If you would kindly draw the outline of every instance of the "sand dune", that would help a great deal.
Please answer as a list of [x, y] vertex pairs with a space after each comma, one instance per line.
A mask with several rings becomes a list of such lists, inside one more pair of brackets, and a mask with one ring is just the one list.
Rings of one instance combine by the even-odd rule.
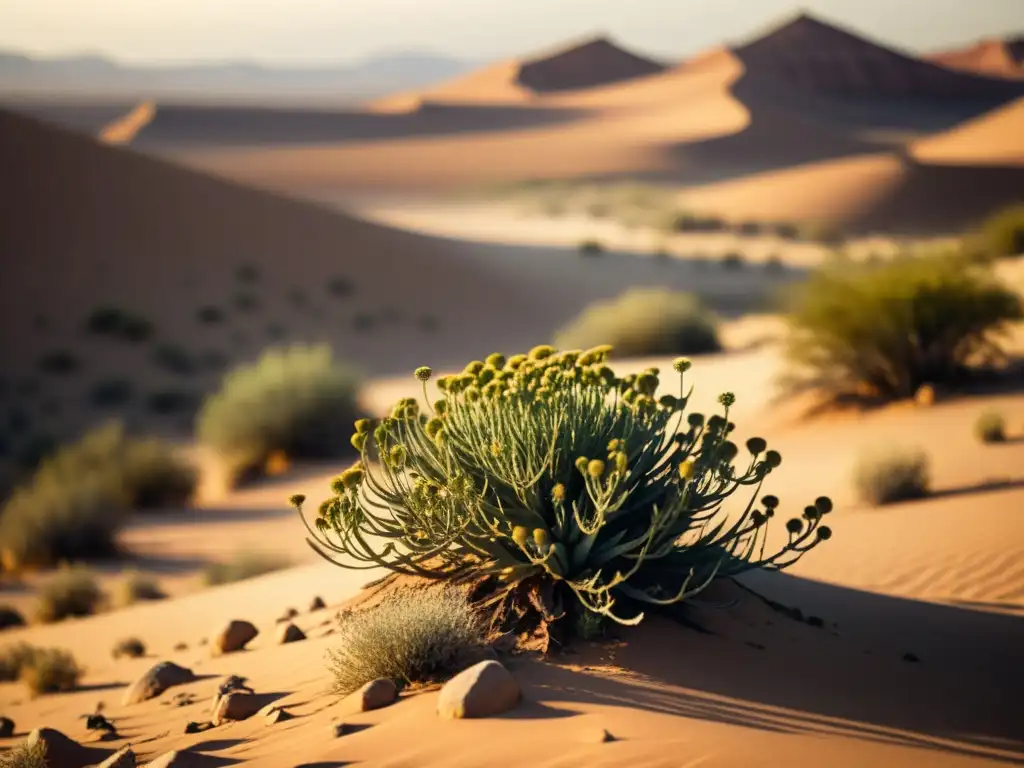
[[890, 154], [880, 154], [818, 163], [692, 189], [684, 195], [691, 205], [702, 210], [727, 212], [733, 217], [760, 220], [799, 220], [833, 223], [852, 233], [891, 232], [910, 234], [954, 233], [974, 225], [999, 207], [1019, 201], [1024, 187], [1024, 168], [998, 165], [972, 164], [928, 164]]
[[987, 38], [967, 47], [938, 52], [924, 57], [933, 62], [949, 68], [982, 74], [987, 76], [1014, 79], [1024, 78], [1024, 35], [1013, 38]]
[[747, 67], [764, 75], [770, 75], [809, 92], [843, 96], [873, 97], [878, 96], [916, 99], [939, 98], [963, 99], [1001, 103], [1024, 93], [1024, 84], [958, 72], [899, 53], [832, 24], [821, 21], [803, 12], [734, 50]]
[[[838, 506], [830, 521], [836, 535], [786, 574], [754, 574], [741, 580], [751, 589], [821, 620], [821, 629], [790, 619], [745, 590], [723, 583], [707, 599], [738, 602], [725, 610], [701, 609], [697, 615], [713, 634], [698, 634], [654, 617], [607, 644], [581, 644], [575, 653], [546, 662], [526, 655], [505, 660], [523, 686], [525, 701], [512, 716], [454, 723], [437, 719], [437, 691], [406, 693], [395, 706], [347, 717], [329, 690], [324, 654], [332, 648], [333, 612], [376, 572], [352, 573], [319, 563], [189, 596], [63, 624], [4, 632], [5, 643], [21, 640], [70, 648], [89, 666], [85, 691], [27, 699], [17, 684], [0, 684], [0, 702], [21, 733], [45, 723], [81, 740], [89, 738], [79, 717], [101, 700], [124, 737], [97, 745], [110, 750], [130, 741], [145, 760], [171, 749], [191, 748], [215, 761], [263, 768], [286, 765], [450, 766], [454, 754], [464, 766], [534, 765], [565, 768], [572, 765], [749, 768], [823, 765], [961, 768], [1013, 764], [1024, 758], [1024, 732], [1011, 702], [1024, 681], [1017, 659], [1023, 638], [1024, 572], [1017, 561], [1024, 530], [1020, 514], [1024, 442], [984, 446], [967, 439], [978, 410], [998, 406], [1015, 425], [1024, 417], [1020, 396], [944, 403], [930, 409], [907, 408], [810, 422], [782, 420], [770, 404], [768, 384], [781, 368], [774, 350], [701, 359], [692, 371], [698, 395], [693, 407], [706, 409], [723, 387], [737, 391], [738, 438], [763, 433], [785, 458], [770, 488], [789, 510], [821, 492], [833, 493]], [[928, 446], [935, 467], [935, 497], [878, 510], [862, 509], [847, 491], [853, 457], [873, 445], [910, 439]], [[181, 732], [186, 721], [205, 719], [219, 675], [244, 674], [258, 693], [283, 705], [295, 718], [270, 726], [259, 717], [192, 736]], [[160, 658], [188, 665], [204, 677], [145, 704], [121, 706], [123, 686]], [[248, 618], [262, 630], [247, 652], [214, 659], [197, 643], [228, 618]], [[326, 598], [331, 609], [295, 618], [310, 639], [282, 647], [273, 643], [274, 618], [291, 605], [302, 609], [314, 594]], [[146, 659], [111, 661], [107, 651], [116, 639], [132, 634], [144, 640], [153, 654]], [[297, 481], [279, 481], [258, 492], [274, 500], [294, 490]], [[331, 721], [341, 718], [361, 728], [337, 740], [329, 734]], [[611, 731], [616, 741], [595, 744], [587, 734], [597, 727]], [[179, 707], [162, 703], [178, 692], [192, 693], [196, 701]], [[406, 380], [380, 401], [414, 391], [416, 383]], [[276, 537], [302, 536], [297, 521], [291, 532], [274, 522]], [[315, 495], [323, 482], [311, 477], [304, 487]], [[251, 536], [270, 523], [251, 521]], [[632, 369], [653, 361], [627, 361]], [[180, 640], [190, 648], [172, 651]]]
[[914, 142], [910, 150], [913, 156], [920, 161], [939, 164], [978, 164], [1008, 166], [1024, 166], [1024, 96], [1004, 107], [943, 133]]
[[104, 127], [99, 133], [99, 137], [102, 142], [108, 144], [131, 144], [137, 136], [156, 116], [156, 106], [154, 102], [142, 102], [130, 112]]
[[429, 101], [465, 103], [496, 103], [529, 101], [538, 95], [584, 89], [648, 75], [662, 70], [665, 65], [629, 52], [607, 38], [599, 37], [574, 43], [524, 59], [505, 60], [450, 82], [414, 92], [394, 95], [371, 103], [371, 109], [386, 111], [409, 109]]

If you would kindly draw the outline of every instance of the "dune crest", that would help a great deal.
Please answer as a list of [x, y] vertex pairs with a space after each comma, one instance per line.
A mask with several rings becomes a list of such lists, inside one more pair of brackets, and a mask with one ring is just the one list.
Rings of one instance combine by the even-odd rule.
[[967, 47], [942, 51], [928, 55], [926, 59], [948, 68], [983, 74], [988, 76], [1012, 79], [1024, 79], [1024, 35], [1005, 39], [997, 38], [987, 38]]
[[919, 140], [911, 146], [911, 152], [918, 160], [940, 164], [982, 164], [1024, 166], [1024, 97], [1007, 105], [945, 132]]
[[131, 143], [139, 133], [156, 118], [157, 110], [156, 102], [146, 101], [141, 103], [128, 113], [104, 127], [99, 134], [100, 141], [106, 144], [119, 145]]

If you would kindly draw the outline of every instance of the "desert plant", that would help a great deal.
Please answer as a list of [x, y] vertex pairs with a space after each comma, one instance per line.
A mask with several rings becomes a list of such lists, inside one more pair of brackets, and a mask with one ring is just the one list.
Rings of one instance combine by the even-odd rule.
[[92, 405], [98, 408], [119, 407], [125, 405], [131, 400], [132, 392], [131, 383], [127, 380], [119, 378], [108, 378], [96, 382], [89, 391], [89, 400]]
[[47, 760], [47, 754], [46, 741], [38, 740], [30, 745], [26, 742], [20, 743], [0, 755], [0, 768], [52, 768]]
[[156, 578], [132, 571], [125, 574], [117, 584], [110, 596], [111, 604], [116, 608], [123, 608], [139, 602], [165, 599], [167, 595], [160, 587]]
[[733, 251], [725, 253], [721, 259], [721, 264], [724, 269], [733, 270], [742, 269], [745, 265], [745, 258], [741, 253]]
[[18, 680], [24, 666], [29, 662], [36, 651], [35, 647], [23, 642], [18, 642], [0, 649], [0, 682], [12, 682]]
[[811, 242], [826, 246], [837, 246], [842, 244], [845, 239], [843, 233], [836, 225], [825, 222], [809, 222], [800, 227], [800, 232], [802, 239]]
[[[674, 362], [680, 393], [656, 396], [660, 378], [654, 368], [619, 378], [605, 362], [611, 347], [559, 353], [547, 345], [510, 358], [495, 354], [437, 382], [443, 397], [422, 415], [415, 399], [405, 398], [380, 422], [359, 421], [352, 439], [362, 459], [333, 482], [334, 496], [321, 503], [316, 520], [306, 522], [312, 548], [343, 567], [385, 567], [397, 572], [442, 578], [460, 574], [477, 576], [495, 587], [496, 620], [519, 611], [542, 619], [546, 626], [587, 609], [627, 625], [641, 622], [644, 606], [670, 607], [696, 595], [714, 579], [758, 568], [784, 568], [831, 534], [820, 522], [832, 505], [824, 496], [787, 523], [788, 543], [765, 553], [766, 526], [780, 503], [773, 495], [754, 501], [763, 481], [782, 460], [760, 437], [745, 442], [750, 458], [736, 466], [739, 448], [728, 440], [733, 394], [721, 394], [722, 415], [683, 414], [688, 397], [682, 379], [691, 362], [681, 357]], [[752, 489], [752, 498], [739, 515], [725, 514], [721, 505], [741, 487]], [[430, 368], [415, 371], [425, 390]], [[291, 498], [302, 515], [303, 496]]]
[[996, 336], [1012, 321], [1024, 317], [1020, 297], [998, 282], [989, 266], [968, 263], [960, 253], [903, 255], [878, 266], [840, 260], [817, 271], [792, 293], [789, 320], [790, 330], [787, 353], [794, 367], [786, 383], [814, 387], [836, 397], [866, 394], [888, 398], [910, 397], [925, 383], [948, 385], [967, 375], [975, 364], [998, 360], [1001, 353]]
[[720, 350], [717, 318], [705, 308], [696, 296], [664, 289], [636, 288], [628, 291], [613, 300], [594, 302], [555, 335], [555, 345], [561, 348], [586, 348], [609, 343], [621, 354], [627, 356], [696, 354]]
[[112, 650], [112, 656], [115, 660], [123, 657], [128, 658], [139, 658], [144, 656], [146, 652], [146, 647], [143, 641], [136, 637], [127, 637], [116, 642]]
[[253, 552], [240, 552], [228, 560], [210, 564], [203, 572], [202, 581], [207, 586], [215, 586], [249, 579], [289, 567], [291, 563], [288, 559], [270, 554]]
[[43, 623], [53, 623], [72, 617], [81, 617], [91, 615], [96, 612], [103, 599], [103, 594], [91, 570], [83, 566], [63, 567], [40, 588], [36, 619]]
[[21, 613], [9, 605], [0, 605], [0, 631], [11, 628], [25, 626], [25, 620]]
[[71, 653], [63, 649], [49, 648], [35, 648], [20, 670], [19, 678], [28, 688], [33, 695], [70, 691], [75, 690], [84, 671]]
[[367, 609], [354, 611], [340, 621], [334, 650], [328, 652], [335, 693], [346, 696], [370, 681], [381, 678], [393, 680], [398, 686], [441, 681], [462, 669], [483, 644], [484, 625], [464, 595], [451, 586], [438, 589], [409, 589], [389, 594], [379, 603]]
[[119, 423], [113, 422], [92, 430], [76, 442], [62, 447], [41, 462], [29, 482], [17, 489], [0, 511], [0, 549], [9, 561], [21, 567], [31, 565], [50, 565], [65, 559], [109, 555], [116, 551], [115, 538], [130, 509], [182, 505], [189, 499], [197, 482], [196, 470], [161, 440], [130, 438]]
[[861, 500], [875, 506], [922, 498], [928, 495], [930, 484], [928, 456], [925, 452], [916, 448], [893, 446], [881, 449], [873, 449], [862, 454], [855, 465], [854, 478], [856, 489]]
[[39, 370], [48, 374], [59, 375], [68, 375], [78, 370], [81, 364], [80, 360], [68, 350], [56, 350], [45, 354], [39, 359], [38, 364]]
[[1006, 439], [1006, 424], [1005, 419], [999, 411], [989, 410], [980, 414], [975, 424], [975, 433], [978, 439], [984, 443], [989, 443], [1004, 442]]
[[85, 322], [85, 327], [88, 332], [97, 335], [116, 337], [129, 342], [142, 342], [151, 338], [154, 333], [154, 328], [151, 322], [144, 318], [131, 312], [114, 307], [98, 307], [90, 313]]
[[1004, 208], [995, 213], [983, 223], [978, 234], [978, 243], [985, 254], [993, 258], [1000, 258], [1024, 255], [1024, 202]]
[[242, 366], [228, 373], [219, 390], [204, 402], [197, 419], [197, 434], [201, 442], [217, 451], [223, 459], [230, 477], [236, 480], [264, 465], [271, 453], [281, 451], [290, 459], [336, 457], [349, 447], [342, 430], [356, 417], [359, 378], [353, 369], [335, 360], [329, 345], [311, 346], [296, 345], [288, 348], [273, 348], [264, 352], [254, 364]]
[[579, 243], [578, 249], [581, 254], [587, 256], [595, 256], [603, 254], [605, 251], [605, 247], [600, 241], [593, 239], [585, 239]]
[[726, 229], [727, 225], [721, 218], [709, 215], [701, 215], [683, 212], [673, 214], [670, 218], [666, 227], [669, 231], [685, 233], [716, 232]]

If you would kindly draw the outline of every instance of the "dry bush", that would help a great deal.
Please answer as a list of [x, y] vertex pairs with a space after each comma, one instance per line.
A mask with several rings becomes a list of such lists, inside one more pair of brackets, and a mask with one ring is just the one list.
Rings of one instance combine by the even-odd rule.
[[167, 597], [154, 577], [132, 571], [125, 574], [115, 587], [111, 595], [111, 605], [116, 608], [125, 608], [138, 602], [162, 600]]
[[984, 222], [975, 238], [976, 244], [983, 254], [991, 258], [1003, 258], [1024, 255], [1024, 203], [1018, 203], [998, 211]]
[[593, 239], [587, 239], [580, 242], [578, 249], [581, 254], [587, 256], [597, 256], [603, 254], [606, 250], [604, 245], [600, 241]]
[[860, 457], [855, 468], [855, 484], [859, 497], [867, 503], [877, 506], [926, 497], [930, 491], [929, 459], [922, 449], [902, 447], [890, 447], [867, 451]]
[[74, 690], [84, 671], [70, 653], [62, 649], [37, 647], [24, 643], [19, 643], [0, 650], [0, 681], [12, 681], [19, 680], [25, 683], [33, 694], [39, 694]]
[[46, 756], [46, 742], [39, 740], [30, 746], [26, 741], [15, 746], [8, 751], [0, 754], [0, 768], [54, 768], [48, 762]]
[[119, 640], [114, 646], [112, 650], [112, 656], [115, 660], [122, 657], [131, 658], [139, 658], [144, 656], [146, 652], [146, 647], [142, 640], [136, 637], [130, 637]]
[[609, 343], [621, 357], [704, 353], [720, 350], [717, 318], [705, 308], [695, 295], [662, 289], [635, 288], [614, 299], [593, 303], [557, 334], [554, 345], [563, 349], [585, 349]]
[[399, 686], [440, 681], [461, 670], [483, 644], [484, 626], [463, 594], [452, 588], [427, 590], [411, 589], [393, 593], [373, 607], [349, 614], [340, 622], [336, 647], [329, 655], [335, 693], [346, 695], [375, 679], [382, 678], [393, 680]]
[[975, 433], [978, 439], [983, 443], [994, 443], [1006, 441], [1006, 424], [1005, 419], [1001, 413], [993, 410], [989, 410], [980, 414], [975, 424]]
[[91, 570], [83, 566], [63, 567], [44, 584], [40, 591], [36, 617], [41, 623], [52, 623], [71, 617], [81, 617], [91, 615], [97, 611], [103, 600], [103, 594]]

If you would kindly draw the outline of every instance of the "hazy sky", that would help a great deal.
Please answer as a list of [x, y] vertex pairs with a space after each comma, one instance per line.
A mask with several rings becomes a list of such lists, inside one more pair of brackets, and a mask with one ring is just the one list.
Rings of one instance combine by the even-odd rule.
[[38, 54], [101, 53], [125, 62], [240, 59], [276, 63], [304, 63], [355, 60], [375, 53], [402, 50], [432, 51], [473, 59], [491, 59], [524, 53], [572, 38], [604, 31], [640, 51], [673, 56], [686, 55], [707, 46], [741, 38], [770, 21], [803, 7], [902, 48], [922, 50], [968, 41], [984, 35], [1024, 31], [1024, 0], [712, 0], [0, 0], [0, 47]]

